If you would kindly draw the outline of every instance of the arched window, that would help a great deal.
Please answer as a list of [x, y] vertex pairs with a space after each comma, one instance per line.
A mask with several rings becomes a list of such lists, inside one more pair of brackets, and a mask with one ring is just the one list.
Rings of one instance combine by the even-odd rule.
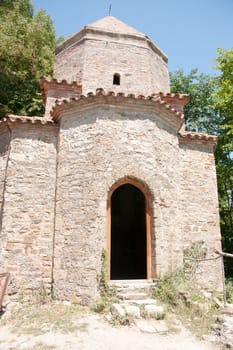
[[116, 73], [113, 75], [113, 85], [120, 85], [120, 74]]

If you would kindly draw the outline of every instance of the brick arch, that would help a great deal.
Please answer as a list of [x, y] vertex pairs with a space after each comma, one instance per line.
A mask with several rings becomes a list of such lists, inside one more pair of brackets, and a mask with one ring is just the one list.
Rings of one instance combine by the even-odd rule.
[[151, 253], [151, 208], [152, 196], [151, 192], [146, 184], [142, 181], [134, 177], [128, 176], [120, 179], [113, 184], [110, 188], [108, 192], [107, 205], [107, 260], [107, 270], [109, 281], [111, 277], [110, 275], [111, 257], [111, 198], [114, 191], [123, 185], [129, 184], [134, 186], [141, 191], [145, 198], [145, 204], [146, 226], [146, 266], [147, 264], [146, 271], [147, 269], [146, 276], [147, 280], [150, 280], [152, 278]]

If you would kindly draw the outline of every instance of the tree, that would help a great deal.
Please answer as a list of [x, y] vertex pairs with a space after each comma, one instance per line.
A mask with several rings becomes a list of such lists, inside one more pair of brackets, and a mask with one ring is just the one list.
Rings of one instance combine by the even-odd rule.
[[215, 99], [215, 106], [224, 117], [222, 122], [221, 127], [228, 139], [226, 145], [229, 149], [229, 151], [233, 151], [233, 49], [227, 50], [218, 49], [218, 56], [216, 59], [217, 64], [216, 69], [220, 70], [220, 74], [217, 79], [216, 83], [217, 87], [216, 91], [214, 95]]
[[[220, 208], [221, 228], [223, 240], [223, 249], [227, 252], [233, 253], [233, 49], [227, 50], [218, 49], [218, 56], [216, 59], [217, 64], [216, 69], [220, 70], [220, 74], [216, 80], [216, 89], [214, 96], [215, 107], [221, 116], [221, 122], [219, 126], [220, 131], [219, 134], [218, 146], [216, 151], [217, 173]], [[225, 264], [227, 276], [233, 276], [233, 262], [226, 259]]]
[[32, 3], [28, 0], [2, 0], [0, 10], [0, 118], [7, 112], [18, 114], [36, 115], [43, 115], [44, 107], [41, 97], [39, 85], [39, 78], [44, 75], [48, 76], [52, 74], [54, 52], [56, 40], [55, 31], [51, 19], [43, 10], [40, 10], [34, 15]]
[[215, 78], [209, 76], [204, 74], [198, 74], [198, 69], [192, 69], [186, 76], [182, 68], [170, 74], [171, 92], [189, 94], [190, 98], [188, 103], [185, 107], [184, 111], [186, 118], [186, 128], [191, 131], [203, 132], [207, 133], [216, 134], [218, 128], [219, 120], [219, 116], [214, 106], [213, 95], [215, 88]]
[[21, 1], [15, 0], [0, 0], [1, 1], [0, 4], [1, 5], [0, 10], [0, 14], [13, 9], [14, 5], [17, 3], [18, 8], [19, 6], [20, 13], [25, 15], [26, 16], [32, 17], [33, 15], [33, 7], [29, 0], [25, 0]]
[[[228, 142], [228, 137], [222, 132], [219, 137], [216, 152], [217, 177], [218, 183], [219, 204], [220, 214], [220, 220], [222, 237], [222, 241], [223, 251], [233, 253], [233, 163], [232, 150], [230, 153], [226, 147], [226, 145]], [[225, 268], [226, 276], [231, 277], [233, 276], [233, 263], [232, 259], [225, 259]]]

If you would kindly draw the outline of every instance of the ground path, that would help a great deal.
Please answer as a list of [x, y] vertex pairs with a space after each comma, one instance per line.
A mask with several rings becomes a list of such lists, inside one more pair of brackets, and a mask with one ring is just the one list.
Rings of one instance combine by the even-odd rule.
[[103, 316], [91, 313], [87, 313], [77, 320], [75, 331], [70, 332], [48, 332], [39, 335], [31, 334], [19, 334], [12, 332], [12, 328], [9, 324], [0, 326], [0, 349], [3, 350], [77, 350], [166, 350], [211, 350], [222, 349], [216, 345], [201, 341], [192, 336], [187, 330], [181, 327], [179, 332], [167, 334], [154, 333], [150, 333], [150, 321], [146, 324], [143, 331], [139, 329], [136, 325], [128, 326], [113, 326], [104, 320]]

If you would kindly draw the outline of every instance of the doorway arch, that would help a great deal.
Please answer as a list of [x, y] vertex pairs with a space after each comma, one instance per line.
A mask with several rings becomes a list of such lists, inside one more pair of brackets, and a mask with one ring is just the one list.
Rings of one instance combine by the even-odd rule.
[[108, 271], [109, 279], [113, 280], [134, 279], [151, 279], [151, 248], [150, 225], [149, 193], [141, 183], [131, 178], [127, 178], [119, 181], [113, 186], [109, 192], [108, 201], [108, 250]]

